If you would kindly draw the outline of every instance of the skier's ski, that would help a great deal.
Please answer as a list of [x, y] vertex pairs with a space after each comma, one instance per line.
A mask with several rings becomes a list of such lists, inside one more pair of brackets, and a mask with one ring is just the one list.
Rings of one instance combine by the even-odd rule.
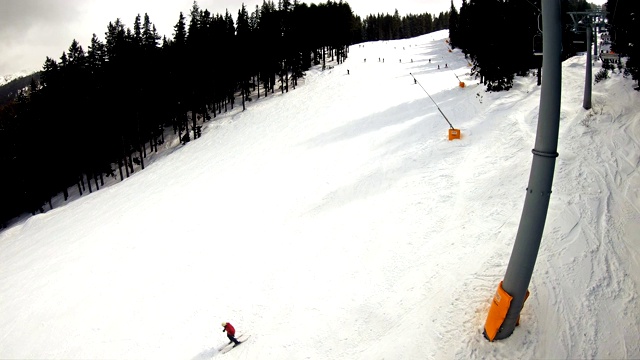
[[229, 344], [220, 349], [219, 352], [222, 354], [226, 353], [230, 351], [234, 348], [247, 341], [250, 337], [250, 335], [246, 335], [245, 334], [238, 336], [237, 339], [240, 342], [237, 344]]

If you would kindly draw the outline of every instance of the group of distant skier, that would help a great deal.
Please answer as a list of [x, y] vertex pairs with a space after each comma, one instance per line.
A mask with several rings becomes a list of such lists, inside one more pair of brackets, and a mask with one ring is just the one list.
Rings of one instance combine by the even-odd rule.
[[[385, 62], [385, 59], [379, 57], [378, 60], [383, 63]], [[351, 70], [347, 69], [347, 75], [350, 75], [350, 71]], [[448, 68], [448, 63], [445, 63], [445, 68]], [[440, 69], [440, 64], [439, 65], [438, 63], [437, 68]], [[402, 63], [402, 59], [399, 59], [399, 62]], [[367, 60], [366, 58], [365, 58], [364, 59], [365, 64]], [[429, 59], [428, 62], [431, 63], [431, 59]], [[411, 63], [413, 63], [413, 59], [411, 59]]]

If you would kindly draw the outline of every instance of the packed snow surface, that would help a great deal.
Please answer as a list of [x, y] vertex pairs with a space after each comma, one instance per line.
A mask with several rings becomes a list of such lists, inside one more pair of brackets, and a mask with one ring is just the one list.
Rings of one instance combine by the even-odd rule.
[[[295, 90], [253, 98], [245, 112], [239, 106], [205, 124], [203, 137], [182, 147], [173, 142], [147, 160], [146, 169], [93, 193], [63, 204], [59, 198], [53, 210], [15, 222], [0, 234], [0, 359], [417, 359], [640, 358], [640, 172], [640, 94], [633, 90], [634, 83], [618, 74], [593, 86], [593, 109], [582, 109], [585, 57], [580, 55], [563, 62], [560, 136], [553, 188], [544, 234], [519, 326], [508, 339], [489, 343], [482, 334], [492, 297], [505, 273], [522, 212], [537, 126], [540, 91], [534, 76], [516, 78], [513, 90], [489, 94], [469, 73], [471, 68], [459, 50], [448, 51], [446, 30], [414, 38], [352, 46], [345, 64], [311, 68]], [[245, 344], [223, 355], [217, 350], [227, 342], [220, 323], [230, 321], [240, 334], [252, 334]], [[428, 92], [463, 138], [447, 140], [448, 124], [420, 85]]]

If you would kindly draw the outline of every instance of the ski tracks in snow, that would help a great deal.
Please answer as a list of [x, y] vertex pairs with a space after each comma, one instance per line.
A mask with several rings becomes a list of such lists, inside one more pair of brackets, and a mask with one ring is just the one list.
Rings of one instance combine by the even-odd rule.
[[[633, 204], [640, 179], [638, 171], [638, 155], [637, 122], [622, 124], [614, 112], [623, 110], [594, 105], [594, 111], [577, 110], [562, 131], [568, 138], [561, 142], [565, 147], [561, 152], [545, 236], [541, 249], [537, 271], [543, 273], [543, 278], [533, 277], [534, 289], [544, 295], [536, 297], [536, 313], [540, 314], [539, 327], [548, 328], [547, 324], [561, 323], [567, 325], [544, 336], [544, 341], [559, 342], [563, 346], [546, 348], [565, 348], [565, 354], [535, 354], [541, 357], [624, 358], [640, 354], [634, 338], [640, 330], [637, 296], [639, 277], [630, 270], [638, 267], [638, 244], [640, 212]], [[624, 334], [621, 329], [637, 328], [636, 334]], [[621, 149], [635, 149], [634, 154], [624, 153]], [[616, 345], [601, 346], [603, 339]], [[580, 299], [566, 295], [581, 293]], [[575, 224], [568, 229], [560, 224]], [[580, 153], [576, 149], [588, 149]]]
[[[449, 295], [434, 300], [437, 309], [432, 315], [442, 327], [436, 330], [439, 340], [430, 354], [431, 358], [479, 359], [492, 358], [532, 358], [531, 346], [514, 346], [513, 341], [524, 343], [533, 340], [530, 334], [536, 328], [514, 334], [508, 342], [489, 343], [482, 334], [491, 299], [505, 270], [517, 228], [521, 207], [527, 180], [527, 172], [532, 154], [524, 149], [528, 145], [533, 147], [532, 113], [521, 113], [505, 118], [487, 117], [487, 113], [505, 112], [513, 113], [514, 109], [508, 110], [510, 103], [502, 101], [500, 97], [511, 94], [493, 94], [482, 91], [467, 92], [468, 100], [465, 106], [475, 106], [475, 116], [461, 123], [463, 140], [447, 143], [447, 165], [446, 172], [450, 174], [449, 187], [456, 189], [451, 202], [439, 208], [444, 209], [443, 224], [440, 237], [446, 240], [440, 250], [444, 259], [457, 258], [456, 266], [449, 269], [451, 281], [444, 283], [450, 286], [435, 290]], [[500, 177], [505, 172], [495, 173], [486, 169], [508, 168], [513, 176], [508, 178]], [[468, 320], [464, 323], [450, 322], [451, 313]], [[459, 342], [459, 348], [436, 347], [438, 343], [447, 344]], [[470, 335], [464, 343], [458, 337], [462, 327], [462, 332]], [[529, 96], [519, 101], [524, 102], [536, 101], [536, 96]], [[447, 242], [457, 251], [454, 255], [448, 249]], [[468, 142], [473, 144], [472, 150], [466, 148]], [[438, 193], [447, 193], [439, 188]], [[479, 147], [484, 151], [473, 151]], [[527, 311], [523, 317], [529, 316]]]

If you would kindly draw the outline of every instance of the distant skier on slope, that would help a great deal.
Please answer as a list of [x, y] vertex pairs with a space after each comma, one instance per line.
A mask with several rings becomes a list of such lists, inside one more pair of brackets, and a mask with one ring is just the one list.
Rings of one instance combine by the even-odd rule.
[[235, 329], [230, 323], [226, 322], [222, 322], [223, 330], [222, 329], [223, 332], [227, 331], [227, 336], [230, 341], [229, 344], [234, 343], [234, 347], [240, 344], [241, 342], [236, 339], [235, 336]]

